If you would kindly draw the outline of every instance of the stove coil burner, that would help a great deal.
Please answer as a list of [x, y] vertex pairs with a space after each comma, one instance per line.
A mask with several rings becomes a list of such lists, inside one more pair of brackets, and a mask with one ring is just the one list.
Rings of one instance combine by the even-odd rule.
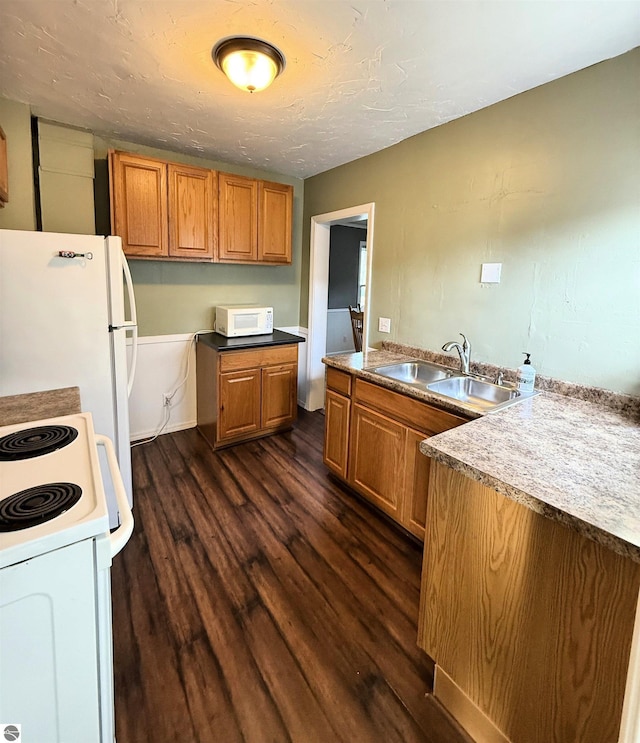
[[83, 490], [77, 485], [64, 482], [59, 482], [36, 486], [16, 493], [0, 501], [0, 532], [12, 532], [38, 525], [46, 522], [60, 515], [75, 505], [80, 499]]
[[64, 425], [46, 425], [20, 430], [0, 438], [0, 461], [18, 461], [32, 458], [53, 452], [73, 442], [78, 437], [78, 432], [75, 428]]

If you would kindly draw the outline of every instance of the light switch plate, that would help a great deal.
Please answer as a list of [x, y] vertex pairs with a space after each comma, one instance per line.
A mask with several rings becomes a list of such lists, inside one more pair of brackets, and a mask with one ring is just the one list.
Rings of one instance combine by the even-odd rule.
[[390, 333], [391, 325], [391, 319], [387, 318], [379, 317], [379, 327], [378, 325], [379, 332]]
[[480, 279], [481, 283], [500, 283], [502, 263], [482, 263], [481, 277]]

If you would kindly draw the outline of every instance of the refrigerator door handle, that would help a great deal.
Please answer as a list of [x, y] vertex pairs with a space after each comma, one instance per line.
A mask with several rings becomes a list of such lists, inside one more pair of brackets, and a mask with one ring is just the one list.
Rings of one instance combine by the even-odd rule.
[[128, 397], [130, 397], [135, 377], [137, 363], [138, 343], [137, 318], [137, 311], [132, 276], [123, 250], [122, 253], [122, 264], [128, 296], [131, 319], [123, 323], [123, 327], [132, 331], [132, 349], [130, 365], [128, 372], [127, 383], [127, 389]]
[[134, 526], [134, 521], [117, 460], [113, 444], [109, 438], [100, 434], [96, 434], [96, 444], [104, 447], [111, 476], [115, 491], [117, 504], [120, 515], [120, 524], [108, 537], [111, 549], [111, 558], [119, 553], [126, 544], [131, 536]]

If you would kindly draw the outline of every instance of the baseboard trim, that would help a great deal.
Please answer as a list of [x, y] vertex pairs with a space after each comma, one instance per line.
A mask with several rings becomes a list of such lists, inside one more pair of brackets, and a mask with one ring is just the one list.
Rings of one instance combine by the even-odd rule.
[[464, 730], [478, 743], [512, 743], [509, 739], [504, 735], [486, 715], [465, 693], [441, 667], [436, 664], [434, 680], [434, 696], [447, 710]]
[[[170, 424], [165, 427], [162, 432], [162, 435], [190, 429], [195, 428], [197, 424], [197, 420], [191, 420], [189, 421], [181, 421], [174, 424]], [[157, 429], [135, 433], [135, 437], [131, 436], [131, 442], [133, 443], [148, 438], [154, 437], [157, 433]]]

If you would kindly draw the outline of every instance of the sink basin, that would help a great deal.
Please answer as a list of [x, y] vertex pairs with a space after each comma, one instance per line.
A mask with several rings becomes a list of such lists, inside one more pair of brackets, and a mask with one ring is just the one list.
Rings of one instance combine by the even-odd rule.
[[537, 392], [524, 393], [509, 387], [495, 384], [468, 376], [456, 376], [428, 384], [426, 388], [430, 391], [458, 401], [467, 406], [485, 412], [497, 410], [537, 394]]
[[423, 361], [400, 363], [382, 366], [368, 370], [368, 371], [408, 384], [418, 385], [424, 387], [438, 380], [442, 380], [446, 381], [454, 372], [438, 365]]

